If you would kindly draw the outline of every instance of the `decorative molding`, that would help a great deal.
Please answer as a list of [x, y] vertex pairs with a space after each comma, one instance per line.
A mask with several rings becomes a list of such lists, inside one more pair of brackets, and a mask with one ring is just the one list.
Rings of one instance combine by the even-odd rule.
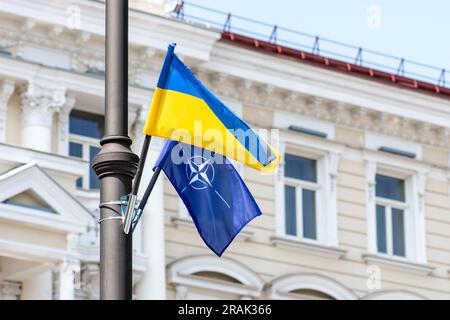
[[64, 26], [59, 25], [55, 25], [51, 27], [48, 34], [49, 37], [57, 37], [61, 35], [64, 31], [65, 30]]
[[74, 254], [79, 252], [79, 249], [80, 235], [75, 233], [69, 233], [66, 238], [67, 240], [67, 248], [68, 252], [74, 253]]
[[334, 152], [330, 152], [326, 157], [326, 158], [328, 162], [328, 172], [330, 180], [329, 183], [329, 189], [330, 193], [335, 193], [337, 188], [337, 172], [339, 160], [339, 154], [338, 154]]
[[7, 79], [3, 79], [5, 80], [0, 81], [0, 142], [5, 142], [6, 136], [7, 111], [8, 103], [15, 89], [15, 82]]
[[292, 292], [300, 289], [313, 290], [327, 295], [335, 299], [342, 300], [354, 300], [358, 298], [352, 291], [336, 281], [323, 275], [312, 273], [301, 273], [299, 274], [290, 274], [279, 277], [271, 281], [266, 290], [266, 293], [269, 299], [301, 299], [305, 297], [303, 296]]
[[18, 300], [20, 296], [22, 291], [21, 288], [21, 284], [17, 282], [9, 281], [4, 281], [0, 283], [0, 300]]
[[[194, 287], [207, 289], [230, 293], [242, 296], [260, 297], [264, 284], [264, 280], [245, 266], [238, 262], [228, 258], [221, 258], [210, 256], [191, 256], [180, 259], [170, 264], [167, 269], [168, 282], [177, 286]], [[236, 282], [234, 282], [204, 277], [195, 274], [202, 271], [223, 274], [236, 280]], [[183, 297], [185, 293], [183, 288], [180, 288], [180, 297]]]
[[78, 259], [68, 258], [64, 258], [62, 262], [59, 265], [58, 269], [60, 273], [63, 273], [69, 275], [73, 275], [80, 272], [80, 262]]
[[66, 89], [62, 87], [53, 86], [49, 83], [42, 83], [30, 82], [30, 83], [23, 85], [20, 90], [22, 101], [22, 127], [35, 126], [43, 126], [51, 128], [54, 113], [60, 111], [66, 103]]
[[423, 213], [423, 212], [425, 208], [425, 190], [427, 175], [424, 173], [418, 173], [416, 178], [417, 180], [417, 196], [418, 206], [418, 210]]
[[383, 256], [379, 254], [374, 254], [368, 253], [362, 255], [363, 260], [367, 263], [371, 265], [376, 265], [383, 266], [390, 269], [403, 271], [410, 271], [422, 275], [430, 275], [437, 268], [429, 266], [428, 264], [412, 262], [405, 259], [387, 256]]
[[[226, 73], [211, 70], [207, 70], [202, 67], [200, 78], [215, 92], [238, 99], [246, 103], [256, 104], [273, 110], [274, 108], [309, 116], [362, 130], [370, 130], [400, 137], [438, 147], [450, 147], [450, 139], [445, 139], [450, 133], [448, 128], [432, 125], [428, 123], [401, 117], [397, 115], [371, 110], [357, 106], [312, 95], [307, 95], [294, 91], [281, 88], [269, 83], [258, 83], [253, 80], [233, 76]], [[21, 30], [17, 30], [11, 27], [0, 30], [0, 47], [12, 48], [13, 55], [20, 56], [20, 48], [27, 44], [32, 44], [65, 51], [72, 57], [72, 68], [80, 72], [93, 71], [104, 72], [104, 52], [93, 43], [87, 47], [93, 37], [92, 30], [71, 30], [74, 34], [73, 40], [67, 37], [63, 38], [65, 29], [61, 25], [53, 24], [49, 26], [54, 36], [46, 37], [37, 33], [33, 27], [37, 22], [31, 18], [31, 22], [23, 19], [23, 26], [32, 25]], [[130, 54], [130, 77], [136, 80], [142, 72], [156, 72], [155, 66], [160, 64], [162, 49], [137, 44]]]
[[12, 145], [0, 143], [0, 160], [5, 161], [8, 163], [14, 163], [14, 165], [20, 165], [31, 162], [35, 162], [41, 167], [47, 170], [50, 170], [66, 177], [77, 178], [83, 175], [89, 163], [88, 162], [74, 157], [70, 157], [34, 150]]
[[[87, 227], [92, 218], [90, 213], [74, 196], [69, 193], [35, 163], [30, 163], [19, 167], [0, 175], [0, 217], [6, 219], [22, 223], [34, 224], [35, 226], [49, 230], [55, 230], [59, 232], [78, 233], [86, 232]], [[36, 209], [17, 206], [6, 204], [1, 202], [27, 190], [32, 190], [56, 212], [54, 214], [48, 213], [46, 214]], [[74, 236], [70, 236], [70, 246], [72, 249]], [[66, 251], [72, 254], [72, 251]]]
[[68, 151], [69, 144], [69, 127], [70, 113], [75, 105], [76, 103], [76, 98], [71, 95], [66, 98], [66, 102], [59, 111], [58, 124], [58, 132], [59, 136], [58, 143], [58, 151], [60, 155], [69, 156], [69, 149]]
[[225, 77], [223, 74], [202, 69], [202, 78], [214, 92], [232, 97], [245, 103], [254, 104], [271, 109], [277, 109], [292, 112], [322, 120], [333, 122], [337, 124], [365, 131], [373, 131], [439, 147], [450, 147], [450, 141], [444, 138], [450, 135], [449, 128], [442, 127], [396, 115], [363, 108], [358, 106], [331, 100], [316, 96], [302, 94], [298, 92], [278, 88], [268, 84], [256, 84], [250, 80], [230, 76], [226, 77], [227, 81], [211, 81], [210, 79]]
[[377, 165], [375, 162], [371, 161], [366, 161], [366, 175], [367, 191], [369, 203], [373, 202], [375, 199], [375, 186], [376, 182], [375, 179], [376, 175]]
[[323, 245], [304, 241], [296, 239], [291, 239], [286, 237], [272, 236], [271, 241], [274, 246], [287, 248], [295, 250], [299, 250], [304, 252], [310, 254], [331, 258], [336, 258], [338, 259], [344, 257], [347, 251], [336, 247]]
[[79, 290], [82, 294], [85, 299], [92, 300], [98, 300], [100, 295], [99, 280], [99, 274], [100, 274], [99, 270], [100, 268], [98, 263], [83, 263], [81, 270], [81, 282]]
[[372, 292], [362, 297], [361, 300], [424, 300], [428, 299], [423, 296], [416, 293], [405, 290], [382, 290], [378, 291]]

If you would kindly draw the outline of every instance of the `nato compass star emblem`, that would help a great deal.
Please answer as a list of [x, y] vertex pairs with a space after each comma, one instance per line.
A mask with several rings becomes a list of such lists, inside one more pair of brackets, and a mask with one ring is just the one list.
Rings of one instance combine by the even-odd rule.
[[212, 183], [214, 179], [214, 173], [215, 175], [214, 167], [212, 164], [212, 159], [208, 160], [201, 156], [196, 156], [190, 158], [187, 163], [186, 168], [186, 174], [189, 180], [188, 185], [197, 190], [201, 190], [208, 187], [212, 187]]
[[213, 159], [207, 159], [201, 156], [194, 156], [189, 159], [186, 164], [186, 175], [189, 181], [186, 187], [182, 190], [182, 194], [188, 187], [192, 187], [195, 190], [203, 190], [207, 188], [213, 189], [216, 194], [224, 203], [229, 209], [231, 207], [228, 203], [213, 186], [212, 182], [214, 181], [215, 174], [215, 170], [213, 164]]

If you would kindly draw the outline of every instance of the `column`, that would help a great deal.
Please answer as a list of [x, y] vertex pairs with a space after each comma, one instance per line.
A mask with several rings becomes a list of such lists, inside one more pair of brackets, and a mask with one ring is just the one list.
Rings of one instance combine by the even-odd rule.
[[58, 123], [58, 152], [60, 155], [69, 156], [69, 125], [70, 113], [75, 105], [76, 101], [75, 97], [70, 96], [66, 98], [66, 102], [59, 112]]
[[82, 288], [84, 292], [87, 299], [92, 300], [98, 300], [100, 297], [100, 292], [99, 265], [98, 263], [84, 263], [81, 273]]
[[61, 109], [66, 103], [66, 96], [65, 98], [66, 89], [61, 87], [57, 87], [49, 83], [37, 83], [33, 82], [26, 85], [21, 88], [22, 107], [21, 106], [22, 116], [22, 146], [28, 148], [34, 149], [45, 152], [51, 152], [53, 115]]
[[6, 134], [7, 114], [7, 109], [8, 103], [13, 93], [15, 88], [15, 84], [13, 81], [9, 80], [4, 80], [0, 81], [0, 143], [4, 143], [6, 140]]
[[64, 259], [62, 263], [60, 263], [59, 268], [59, 300], [74, 300], [75, 294], [75, 279], [76, 281], [75, 275], [80, 273], [80, 264], [79, 260], [75, 259]]
[[17, 282], [7, 281], [3, 281], [0, 285], [0, 300], [18, 300], [21, 294], [21, 284]]
[[75, 296], [75, 292], [76, 276], [80, 274], [80, 262], [78, 258], [77, 260], [78, 253], [79, 235], [75, 234], [69, 234], [67, 237], [67, 251], [68, 255], [59, 265], [59, 300], [73, 300]]
[[[161, 175], [155, 186], [144, 211], [141, 221], [141, 243], [142, 253], [148, 257], [147, 268], [140, 281], [137, 285], [136, 292], [137, 299], [166, 299], [165, 251], [164, 224], [164, 213], [163, 180]], [[153, 137], [151, 143], [146, 165], [141, 182], [140, 193], [140, 197], [145, 191], [145, 189], [151, 178], [153, 172], [152, 167], [160, 153], [164, 140]], [[143, 128], [147, 117], [149, 104], [145, 104], [139, 111], [135, 127], [135, 143], [140, 149], [144, 140]]]

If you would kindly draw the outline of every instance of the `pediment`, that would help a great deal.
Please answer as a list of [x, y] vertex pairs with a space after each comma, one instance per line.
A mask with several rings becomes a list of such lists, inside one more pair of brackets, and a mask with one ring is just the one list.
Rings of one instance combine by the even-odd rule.
[[57, 213], [55, 209], [51, 207], [51, 205], [44, 200], [32, 189], [29, 189], [25, 191], [11, 197], [2, 201], [2, 203], [10, 205], [14, 205], [20, 207], [28, 208], [52, 214], [56, 214]]
[[5, 219], [35, 225], [42, 228], [70, 232], [76, 232], [80, 233], [85, 232], [88, 225], [92, 220], [92, 214], [72, 195], [35, 163], [30, 163], [19, 167], [0, 175], [0, 219]]

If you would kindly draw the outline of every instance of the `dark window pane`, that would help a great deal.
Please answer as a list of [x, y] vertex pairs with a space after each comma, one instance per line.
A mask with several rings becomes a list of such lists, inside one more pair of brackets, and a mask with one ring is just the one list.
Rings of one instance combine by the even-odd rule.
[[79, 188], [83, 188], [83, 178], [80, 178], [76, 180], [76, 187]]
[[377, 204], [376, 209], [376, 226], [377, 242], [377, 246], [378, 252], [385, 253], [387, 253], [386, 238], [386, 222], [385, 207]]
[[393, 250], [393, 254], [399, 256], [405, 256], [405, 246], [404, 223], [404, 214], [403, 210], [392, 208], [392, 228]]
[[297, 229], [296, 224], [297, 226], [296, 213], [296, 206], [295, 187], [287, 186], [285, 186], [285, 228], [286, 234], [291, 235], [297, 235]]
[[98, 115], [88, 113], [75, 110], [70, 115], [69, 129], [70, 133], [100, 139], [103, 135], [103, 117]]
[[82, 145], [78, 143], [70, 142], [69, 145], [69, 155], [72, 156], [82, 158], [83, 156], [83, 147]]
[[90, 173], [89, 188], [92, 189], [99, 189], [100, 187], [100, 183], [98, 178], [95, 172], [92, 168], [92, 162], [95, 155], [96, 155], [100, 152], [100, 148], [94, 147], [90, 147]]
[[303, 231], [303, 238], [316, 239], [316, 214], [315, 195], [315, 191], [307, 190], [303, 189], [302, 192], [302, 197]]
[[376, 196], [400, 201], [405, 201], [405, 193], [404, 180], [386, 176], [382, 175], [376, 175]]
[[285, 161], [286, 162], [285, 169], [285, 176], [288, 177], [302, 180], [306, 181], [315, 182], [317, 181], [316, 170], [316, 160], [301, 157], [288, 154], [285, 154]]

